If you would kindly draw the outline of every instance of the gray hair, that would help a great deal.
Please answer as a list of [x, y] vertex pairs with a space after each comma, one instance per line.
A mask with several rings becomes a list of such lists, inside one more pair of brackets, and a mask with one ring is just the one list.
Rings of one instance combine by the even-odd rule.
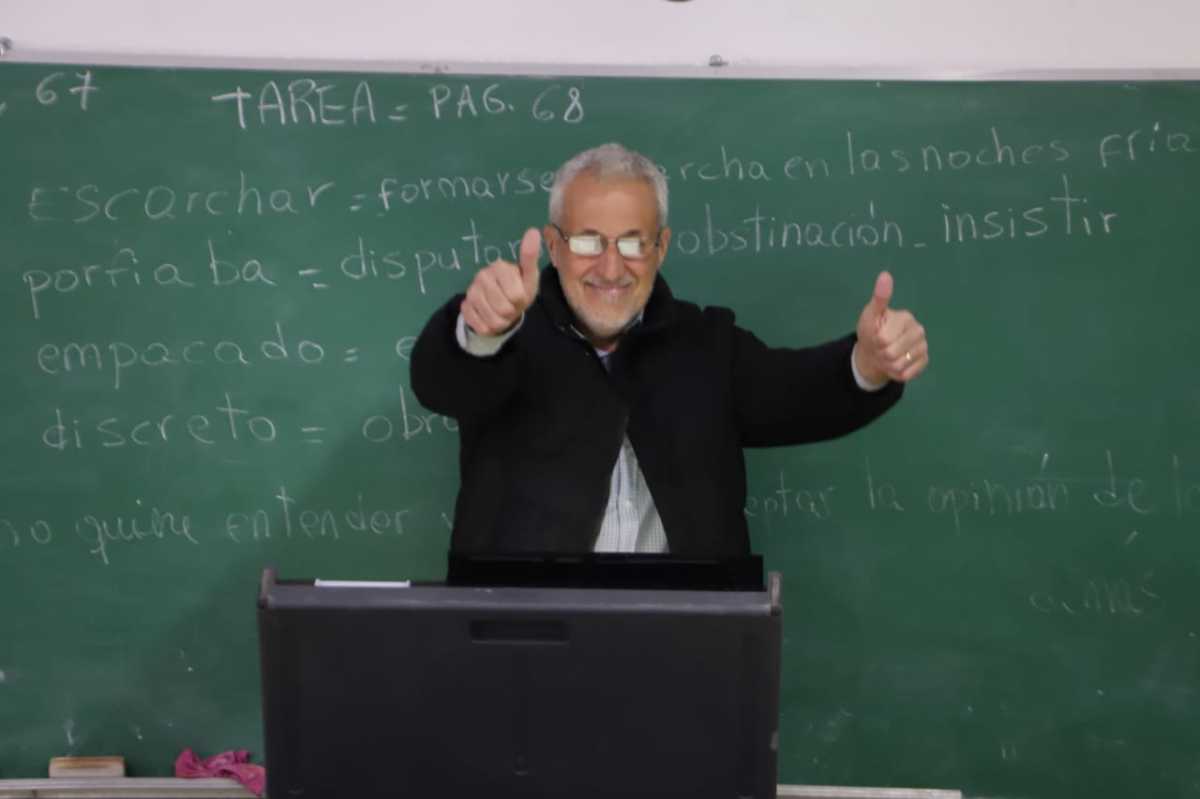
[[571, 158], [558, 169], [550, 191], [549, 206], [549, 216], [552, 223], [560, 225], [562, 221], [565, 189], [575, 177], [584, 172], [588, 172], [600, 178], [615, 177], [635, 178], [645, 180], [653, 187], [657, 203], [658, 223], [660, 227], [667, 225], [668, 211], [668, 189], [666, 179], [655, 163], [645, 156], [616, 142], [610, 142], [581, 152]]

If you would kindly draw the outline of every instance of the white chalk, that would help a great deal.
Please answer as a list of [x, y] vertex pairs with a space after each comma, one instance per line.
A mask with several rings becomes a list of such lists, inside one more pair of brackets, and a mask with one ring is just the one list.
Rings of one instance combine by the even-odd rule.
[[338, 580], [328, 580], [316, 579], [313, 584], [318, 587], [371, 588], [411, 588], [411, 581], [360, 581]]

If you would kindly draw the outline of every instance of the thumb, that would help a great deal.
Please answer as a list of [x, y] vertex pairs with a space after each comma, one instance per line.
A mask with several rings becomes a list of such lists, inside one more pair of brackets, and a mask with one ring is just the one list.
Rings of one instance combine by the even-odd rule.
[[877, 323], [881, 323], [887, 311], [893, 293], [894, 281], [889, 272], [883, 271], [878, 276], [874, 286], [873, 295], [866, 309], [866, 314], [874, 319]]
[[528, 228], [521, 241], [519, 264], [522, 277], [528, 294], [531, 298], [536, 292], [538, 284], [538, 264], [541, 252], [541, 233], [535, 228]]

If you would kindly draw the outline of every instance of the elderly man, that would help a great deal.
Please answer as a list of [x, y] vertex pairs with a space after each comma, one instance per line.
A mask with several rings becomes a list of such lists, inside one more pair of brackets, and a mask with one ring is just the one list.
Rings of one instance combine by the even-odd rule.
[[[710, 558], [749, 553], [743, 448], [806, 443], [844, 435], [874, 420], [898, 400], [904, 383], [919, 375], [929, 360], [924, 330], [908, 312], [889, 309], [893, 278], [883, 272], [851, 335], [819, 346], [797, 349], [769, 347], [736, 324], [731, 310], [701, 307], [676, 299], [659, 273], [671, 240], [666, 179], [650, 160], [615, 143], [576, 154], [559, 169], [550, 194], [548, 226], [525, 231], [518, 265], [499, 260], [479, 271], [468, 289], [435, 313], [420, 336], [410, 361], [413, 390], [424, 406], [459, 420], [461, 483], [450, 546], [459, 553], [637, 551]], [[538, 272], [541, 236], [545, 238], [552, 264]]]

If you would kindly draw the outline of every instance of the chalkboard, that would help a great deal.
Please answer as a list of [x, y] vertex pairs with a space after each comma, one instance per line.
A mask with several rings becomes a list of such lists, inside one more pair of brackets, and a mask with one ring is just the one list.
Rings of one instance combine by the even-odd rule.
[[693, 80], [168, 70], [25, 64], [0, 67], [0, 299], [4, 323], [0, 404], [0, 777], [38, 776], [52, 755], [124, 753], [136, 775], [166, 774], [181, 748], [262, 750], [253, 606], [260, 567], [273, 562], [284, 576], [436, 580], [442, 576], [457, 477], [455, 423], [420, 408], [407, 384], [410, 347], [428, 315], [489, 259], [510, 254], [525, 226], [543, 224], [551, 171], [578, 149], [615, 139], [653, 155], [670, 180], [674, 239], [663, 273], [680, 297], [729, 307], [770, 344], [810, 344], [849, 332], [881, 268], [896, 275], [895, 306], [913, 308], [929, 330], [933, 365], [893, 412], [867, 430], [833, 444], [751, 452], [748, 514], [755, 546], [784, 577], [786, 613], [780, 783], [961, 787], [970, 796], [1200, 797], [1200, 377], [1196, 309], [1200, 286], [1200, 85], [1192, 83], [932, 83]]

